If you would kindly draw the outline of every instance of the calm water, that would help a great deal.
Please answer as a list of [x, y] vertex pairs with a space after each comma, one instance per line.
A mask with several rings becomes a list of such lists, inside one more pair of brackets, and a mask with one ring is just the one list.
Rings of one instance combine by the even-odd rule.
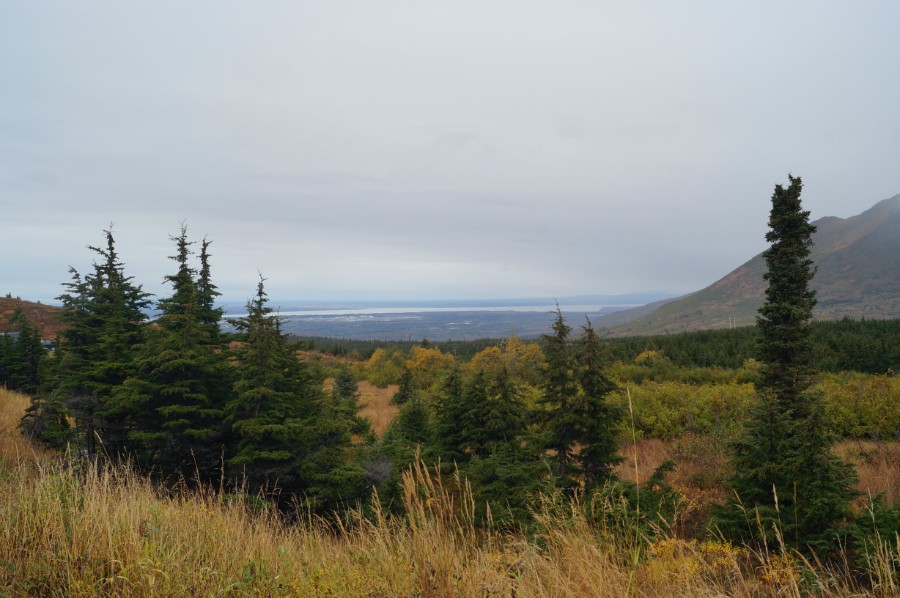
[[[471, 312], [533, 312], [544, 313], [556, 310], [556, 305], [538, 305], [514, 306], [464, 306], [442, 307], [415, 307], [411, 306], [395, 307], [364, 307], [333, 309], [304, 309], [276, 312], [278, 316], [289, 317], [320, 316], [359, 316], [389, 314], [444, 313]], [[594, 304], [584, 305], [559, 305], [564, 313], [573, 312], [581, 314], [626, 309], [637, 306], [637, 304], [604, 305]], [[242, 309], [239, 313], [227, 313], [225, 317], [244, 317], [245, 313]]]

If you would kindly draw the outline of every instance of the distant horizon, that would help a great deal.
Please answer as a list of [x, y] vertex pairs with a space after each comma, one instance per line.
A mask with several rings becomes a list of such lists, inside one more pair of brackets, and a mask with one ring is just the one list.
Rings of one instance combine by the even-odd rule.
[[[274, 309], [304, 312], [323, 310], [351, 310], [381, 308], [392, 309], [412, 308], [427, 309], [454, 309], [469, 310], [481, 308], [491, 309], [504, 308], [544, 308], [558, 303], [564, 311], [577, 307], [588, 305], [609, 306], [638, 306], [684, 295], [668, 292], [655, 291], [640, 293], [582, 295], [554, 297], [539, 296], [500, 298], [469, 298], [457, 299], [447, 298], [343, 299], [298, 299], [268, 298], [268, 306]], [[246, 305], [247, 299], [239, 301], [228, 298], [216, 303], [223, 308], [239, 309]]]
[[[441, 308], [463, 307], [467, 308], [480, 307], [520, 307], [541, 306], [557, 302], [563, 307], [579, 304], [640, 305], [683, 295], [678, 293], [661, 291], [651, 291], [617, 294], [591, 294], [555, 297], [546, 296], [496, 297], [453, 299], [455, 298], [327, 298], [319, 299], [289, 298], [267, 298], [269, 307], [283, 309], [314, 310], [318, 308], [339, 309], [343, 308], [352, 309], [377, 307], [400, 308], [404, 307]], [[5, 296], [16, 299], [52, 306], [62, 306], [61, 302], [55, 299], [31, 298], [8, 291]], [[222, 298], [216, 302], [217, 306], [225, 308], [243, 307], [251, 297], [239, 299], [230, 296]], [[153, 296], [154, 300], [167, 295], [162, 294]]]
[[[327, 309], [323, 306], [300, 309], [283, 310], [275, 309], [275, 316], [283, 317], [356, 316], [374, 315], [440, 314], [475, 312], [522, 312], [553, 313], [554, 305], [535, 304], [533, 305], [511, 305], [493, 306], [479, 305], [463, 306], [459, 305], [445, 306], [393, 306], [385, 305], [373, 306], [341, 307]], [[560, 310], [565, 313], [600, 313], [606, 311], [616, 311], [644, 305], [639, 303], [615, 304], [560, 304]], [[246, 309], [238, 309], [233, 312], [226, 311], [224, 317], [228, 318], [245, 317]]]

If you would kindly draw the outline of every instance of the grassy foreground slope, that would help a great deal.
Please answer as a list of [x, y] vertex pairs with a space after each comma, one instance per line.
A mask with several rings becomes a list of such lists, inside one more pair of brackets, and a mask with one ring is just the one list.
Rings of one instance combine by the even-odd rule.
[[825, 569], [792, 557], [780, 557], [718, 542], [687, 541], [664, 531], [653, 541], [625, 525], [629, 513], [622, 505], [563, 503], [547, 498], [538, 507], [539, 529], [532, 535], [486, 531], [475, 526], [465, 485], [449, 479], [444, 486], [419, 465], [403, 476], [407, 517], [353, 513], [342, 523], [307, 517], [290, 524], [253, 501], [209, 491], [201, 494], [163, 493], [127, 471], [74, 462], [33, 450], [15, 428], [28, 399], [0, 388], [0, 547], [0, 589], [7, 595], [76, 596], [292, 595], [322, 596], [800, 596], [815, 588], [834, 596], [897, 595], [898, 539], [885, 539], [869, 574], [851, 573], [848, 564]]

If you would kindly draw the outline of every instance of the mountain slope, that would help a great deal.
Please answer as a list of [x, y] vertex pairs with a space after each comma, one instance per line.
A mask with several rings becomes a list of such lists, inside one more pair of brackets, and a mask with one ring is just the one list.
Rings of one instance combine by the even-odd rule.
[[0, 298], [0, 332], [4, 332], [8, 328], [16, 331], [16, 326], [11, 326], [8, 322], [17, 309], [21, 309], [22, 313], [27, 317], [40, 329], [42, 338], [49, 339], [55, 338], [58, 333], [64, 328], [63, 323], [57, 318], [62, 308], [6, 296]]
[[[887, 318], [900, 317], [900, 194], [881, 202], [859, 215], [845, 219], [828, 217], [817, 220], [812, 257], [818, 269], [812, 284], [817, 293], [818, 303], [813, 316], [821, 321], [845, 318]], [[619, 326], [612, 322], [597, 321], [594, 325], [612, 327], [608, 332], [612, 336], [624, 336], [667, 333], [750, 325], [755, 323], [756, 311], [762, 303], [765, 290], [765, 261], [760, 254], [703, 290], [666, 303], [650, 314]], [[629, 317], [627, 311], [615, 314], [620, 318]]]

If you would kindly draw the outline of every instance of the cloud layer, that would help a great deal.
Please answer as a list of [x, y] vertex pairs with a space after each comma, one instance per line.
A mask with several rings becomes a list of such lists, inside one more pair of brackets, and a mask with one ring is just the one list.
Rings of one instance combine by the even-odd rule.
[[114, 221], [123, 259], [140, 282], [157, 293], [172, 249], [167, 237], [185, 220], [193, 236], [213, 238], [214, 276], [227, 297], [240, 300], [253, 293], [258, 269], [267, 277], [270, 295], [287, 299], [519, 297], [662, 290], [682, 293], [706, 286], [762, 249], [772, 186], [793, 173], [806, 181], [805, 203], [815, 217], [852, 215], [899, 191], [900, 73], [900, 6], [893, 2], [844, 3], [626, 3], [619, 7], [587, 2], [169, 2], [12, 2], [0, 6], [0, 197], [2, 208], [3, 291], [45, 301], [58, 294], [69, 264], [85, 270], [93, 258], [84, 246], [101, 242], [101, 230]]

